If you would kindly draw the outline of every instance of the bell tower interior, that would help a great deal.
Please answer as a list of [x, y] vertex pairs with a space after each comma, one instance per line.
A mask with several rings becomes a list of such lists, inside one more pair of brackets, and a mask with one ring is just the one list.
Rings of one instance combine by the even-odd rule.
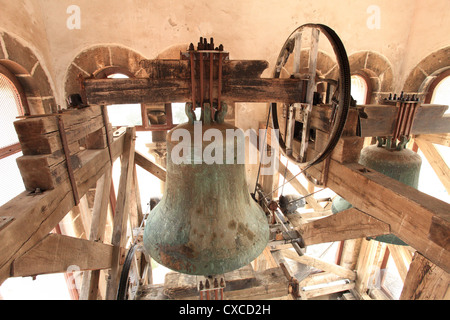
[[[170, 300], [176, 307], [168, 313], [198, 315], [217, 302], [222, 314], [255, 314], [258, 308], [271, 315], [294, 311], [299, 300], [450, 300], [450, 37], [449, 0], [350, 1], [268, 0], [106, 1], [0, 0], [0, 244], [0, 300], [151, 300], [158, 309], [158, 300]], [[237, 300], [234, 308], [226, 309], [226, 300]], [[197, 308], [189, 309], [186, 300], [196, 300]]]

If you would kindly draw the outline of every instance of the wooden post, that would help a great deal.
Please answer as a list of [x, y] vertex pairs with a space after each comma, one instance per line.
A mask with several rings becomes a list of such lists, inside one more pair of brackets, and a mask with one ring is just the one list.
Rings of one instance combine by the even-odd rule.
[[400, 300], [450, 300], [450, 275], [427, 259], [417, 251], [414, 256], [408, 272], [400, 298]]
[[111, 243], [114, 247], [112, 264], [109, 281], [107, 286], [106, 299], [109, 300], [115, 300], [116, 298], [121, 269], [121, 261], [124, 257], [125, 252], [121, 249], [125, 247], [126, 241], [126, 232], [127, 224], [126, 224], [129, 208], [129, 196], [133, 179], [135, 136], [135, 127], [127, 128], [124, 144], [124, 150], [121, 161], [121, 173], [118, 192], [116, 211], [114, 217], [113, 233], [112, 236]]
[[[103, 176], [97, 181], [92, 218], [89, 240], [103, 242], [105, 234], [105, 229], [108, 211], [111, 180], [111, 170], [107, 170]], [[96, 270], [90, 271], [84, 273], [80, 297], [80, 300], [93, 300], [97, 299], [99, 291], [99, 284], [100, 270]]]
[[449, 194], [450, 194], [450, 170], [446, 163], [439, 152], [436, 148], [432, 143], [425, 140], [420, 139], [416, 138], [415, 141], [435, 172], [439, 179], [442, 183]]

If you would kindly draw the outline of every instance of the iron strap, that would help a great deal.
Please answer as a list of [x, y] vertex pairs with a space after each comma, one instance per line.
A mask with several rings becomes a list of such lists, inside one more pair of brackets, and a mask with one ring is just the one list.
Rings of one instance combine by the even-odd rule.
[[80, 200], [75, 179], [71, 160], [70, 155], [67, 139], [62, 118], [62, 115], [58, 115], [58, 127], [60, 135], [66, 162], [69, 178], [69, 180], [71, 184], [75, 205], [79, 204]]

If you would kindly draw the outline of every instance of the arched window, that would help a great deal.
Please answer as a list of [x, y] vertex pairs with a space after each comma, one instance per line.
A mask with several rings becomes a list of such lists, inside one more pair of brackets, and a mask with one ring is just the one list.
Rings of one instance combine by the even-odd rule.
[[351, 95], [356, 101], [357, 105], [367, 104], [370, 99], [368, 99], [369, 95], [369, 87], [368, 82], [365, 77], [359, 74], [356, 74], [351, 76]]
[[22, 97], [20, 93], [22, 90], [17, 80], [12, 73], [2, 67], [0, 70], [0, 165], [2, 172], [2, 178], [0, 181], [0, 205], [2, 205], [16, 196], [24, 190], [22, 179], [15, 160], [22, 155], [19, 141], [13, 123], [17, 117], [23, 115], [23, 108]]
[[[443, 72], [438, 76], [434, 80], [431, 84], [429, 88], [428, 93], [425, 99], [425, 103], [437, 104], [448, 105], [450, 106], [450, 70], [448, 70]], [[445, 112], [450, 114], [450, 108]]]

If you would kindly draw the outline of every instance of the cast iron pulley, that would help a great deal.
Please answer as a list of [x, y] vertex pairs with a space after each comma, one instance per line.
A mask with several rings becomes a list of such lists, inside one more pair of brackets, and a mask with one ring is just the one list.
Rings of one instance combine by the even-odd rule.
[[[328, 157], [336, 145], [343, 131], [347, 116], [351, 98], [350, 93], [351, 78], [348, 58], [344, 46], [335, 32], [330, 28], [321, 24], [305, 24], [296, 29], [288, 38], [282, 48], [277, 61], [273, 76], [275, 78], [294, 78], [303, 80], [301, 87], [301, 102], [292, 104], [278, 103], [271, 103], [273, 128], [279, 130], [279, 140], [280, 148], [285, 156], [292, 161], [302, 167], [309, 167], [322, 161]], [[314, 145], [316, 131], [313, 117], [313, 110], [321, 105], [327, 116], [327, 127], [328, 141], [320, 146]], [[335, 56], [327, 59], [326, 70], [319, 70], [319, 65], [324, 66], [324, 52], [330, 52], [330, 45]], [[319, 45], [319, 38], [323, 34], [327, 41]], [[313, 144], [315, 150], [309, 150]]]

